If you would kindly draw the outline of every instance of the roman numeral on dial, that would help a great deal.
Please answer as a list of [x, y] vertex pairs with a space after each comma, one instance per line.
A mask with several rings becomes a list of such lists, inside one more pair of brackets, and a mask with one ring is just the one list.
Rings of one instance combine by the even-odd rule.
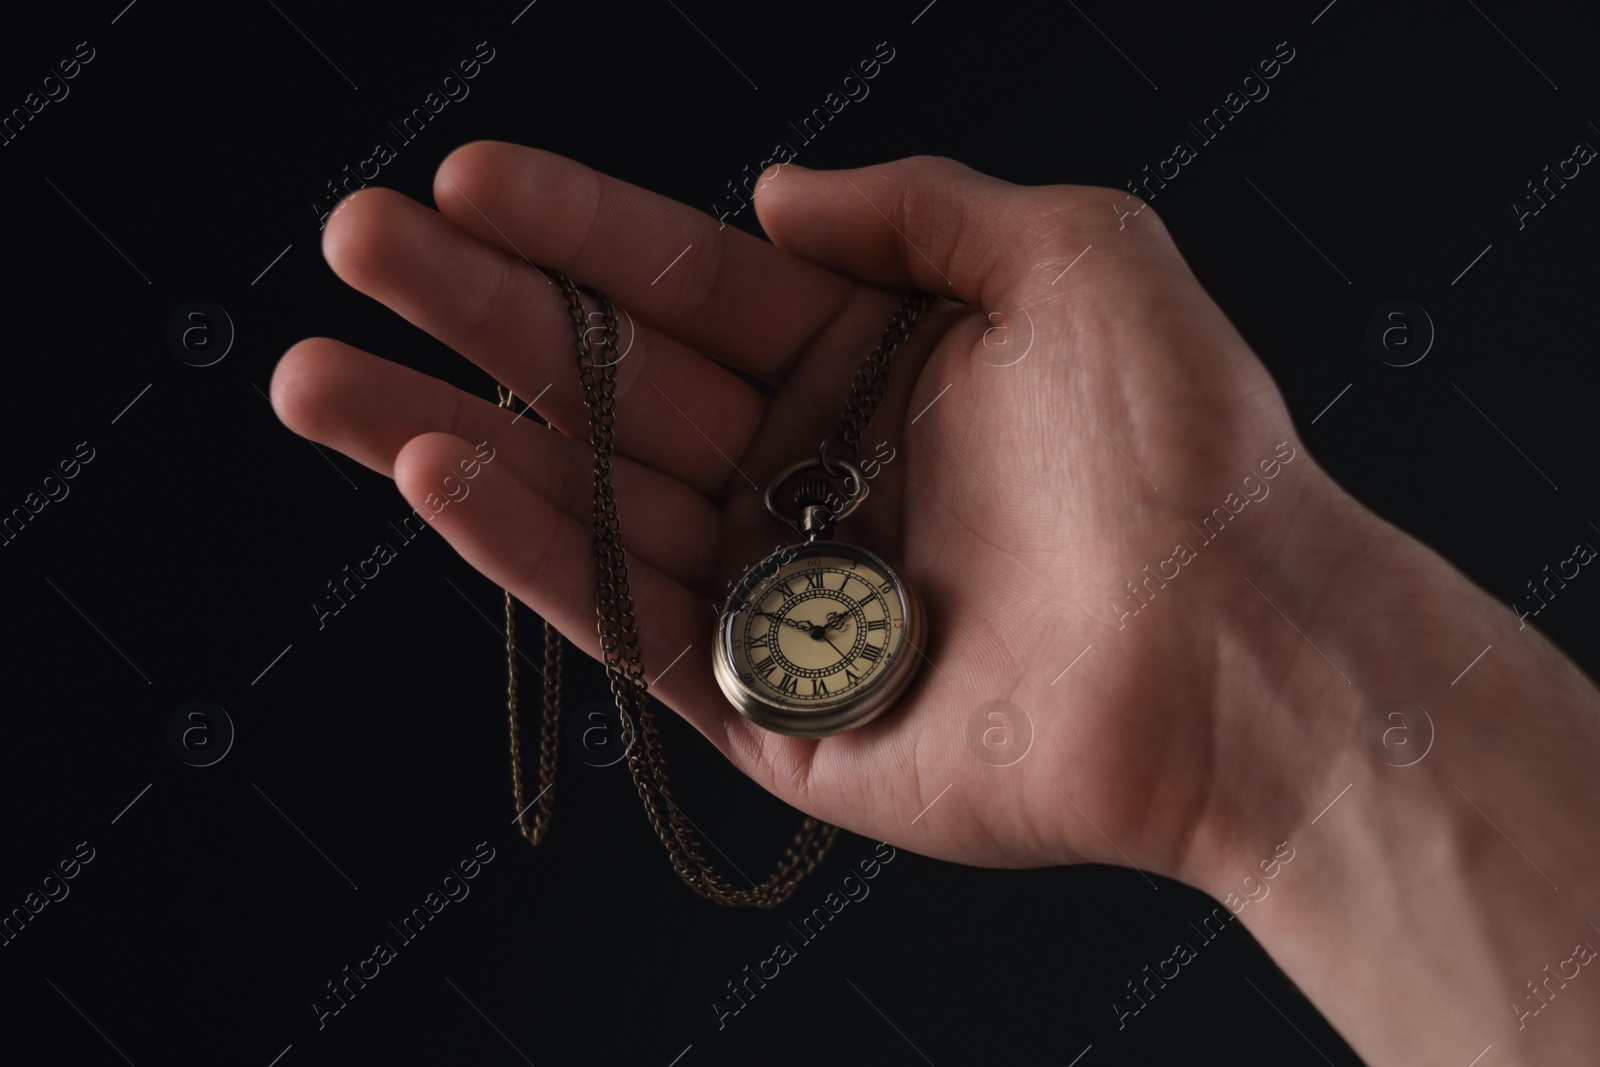
[[819, 570], [813, 570], [806, 573], [806, 588], [812, 590], [824, 588], [823, 582], [824, 574]]
[[882, 648], [869, 644], [865, 644], [861, 650], [860, 657], [866, 659], [870, 663], [874, 663], [879, 660], [882, 654]]
[[758, 673], [764, 676], [769, 675], [775, 667], [772, 657], [764, 655], [760, 658], [752, 661], [752, 668]]
[[812, 696], [817, 697], [829, 695], [829, 690], [826, 684], [826, 679], [822, 678], [815, 678], [813, 681], [813, 689]]
[[780, 692], [792, 695], [797, 695], [798, 678], [790, 675], [786, 671], [777, 685], [777, 688]]
[[881, 618], [869, 621], [867, 628], [869, 631], [876, 630], [886, 630], [888, 625], [888, 620]]

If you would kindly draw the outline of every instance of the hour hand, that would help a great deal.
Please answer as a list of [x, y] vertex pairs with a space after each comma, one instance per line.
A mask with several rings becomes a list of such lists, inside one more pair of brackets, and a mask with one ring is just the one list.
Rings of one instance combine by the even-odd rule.
[[809, 632], [811, 628], [811, 624], [802, 620], [798, 620], [785, 616], [770, 612], [762, 611], [758, 609], [757, 614], [763, 615], [776, 620], [781, 624], [789, 625], [795, 628]]

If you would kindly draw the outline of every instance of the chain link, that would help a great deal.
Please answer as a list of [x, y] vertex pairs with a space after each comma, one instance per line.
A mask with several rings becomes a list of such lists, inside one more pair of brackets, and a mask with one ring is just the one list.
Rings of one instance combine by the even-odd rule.
[[869, 353], [857, 370], [838, 426], [831, 438], [823, 441], [821, 452], [824, 468], [834, 472], [827, 453], [828, 440], [838, 441], [850, 450], [849, 460], [859, 461], [859, 440], [873, 419], [886, 391], [889, 378], [891, 357], [907, 338], [920, 314], [937, 299], [926, 293], [914, 291], [905, 298], [886, 328], [876, 348]]
[[[682, 881], [703, 896], [722, 905], [768, 907], [781, 903], [818, 864], [836, 839], [838, 827], [807, 816], [769, 878], [746, 889], [733, 888], [707, 861], [693, 826], [673, 800], [666, 763], [643, 672], [631, 591], [611, 477], [616, 419], [617, 322], [614, 307], [604, 295], [588, 290], [600, 310], [603, 360], [594, 362], [590, 320], [580, 288], [563, 274], [547, 270], [565, 294], [594, 453], [593, 539], [596, 570], [596, 611], [601, 657], [619, 716], [628, 765], [646, 814]], [[537, 786], [541, 789], [532, 802], [525, 802], [515, 638], [516, 602], [506, 589], [507, 700], [514, 803], [520, 832], [537, 846], [548, 832], [553, 806], [560, 707], [562, 638], [554, 626], [544, 620], [544, 687]], [[877, 346], [858, 370], [835, 438], [858, 454], [860, 437], [872, 420], [887, 385], [890, 360], [933, 297], [916, 291], [907, 297]], [[509, 389], [498, 387], [500, 407], [511, 409], [517, 401]]]
[[[504, 603], [506, 626], [507, 698], [513, 791], [520, 833], [533, 845], [539, 844], [547, 833], [553, 809], [559, 723], [562, 656], [561, 636], [551, 623], [544, 621], [543, 708], [541, 727], [536, 802], [537, 808], [530, 821], [528, 811], [534, 804], [524, 804], [523, 766], [517, 693], [519, 676], [515, 638], [516, 602], [510, 590], [504, 590]], [[514, 409], [516, 399], [510, 390], [500, 387], [498, 391], [500, 407]]]

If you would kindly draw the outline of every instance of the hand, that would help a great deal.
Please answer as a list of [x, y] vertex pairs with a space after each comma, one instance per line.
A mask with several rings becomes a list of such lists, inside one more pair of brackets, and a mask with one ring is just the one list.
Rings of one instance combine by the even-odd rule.
[[[756, 208], [771, 245], [679, 204], [543, 151], [484, 141], [454, 151], [435, 177], [436, 212], [381, 187], [348, 198], [327, 225], [323, 253], [341, 278], [447, 344], [537, 406], [559, 434], [433, 378], [327, 338], [307, 339], [287, 351], [273, 379], [272, 398], [288, 424], [389, 476], [418, 509], [480, 441], [496, 449], [470, 495], [431, 520], [465, 558], [594, 655], [590, 446], [562, 295], [523, 256], [606, 292], [637, 330], [619, 366], [616, 491], [645, 663], [665, 664], [708, 625], [717, 591], [781, 537], [761, 506], [766, 481], [830, 433], [863, 352], [878, 338], [908, 285], [950, 298], [927, 311], [894, 363], [888, 391], [867, 437], [898, 450], [841, 536], [887, 555], [921, 591], [930, 617], [929, 663], [900, 705], [865, 728], [818, 741], [770, 734], [740, 717], [716, 688], [706, 653], [695, 651], [654, 690], [749, 776], [799, 809], [893, 844], [968, 863], [1022, 866], [1088, 859], [1183, 875], [1192, 843], [1233, 832], [1218, 819], [1255, 800], [1229, 771], [1256, 751], [1249, 708], [1218, 707], [1220, 646], [1272, 617], [1224, 558], [1273, 557], [1292, 520], [1311, 526], [1337, 492], [1301, 449], [1269, 375], [1193, 277], [1152, 210], [1113, 190], [1071, 186], [1020, 188], [931, 157], [830, 174], [786, 166], [758, 190]], [[976, 757], [968, 733], [974, 710], [1003, 695], [1030, 716], [1036, 739], [1023, 762], [998, 768]], [[1290, 456], [1271, 493], [1207, 549], [1192, 526], [1273, 454]], [[1205, 553], [1134, 619], [1126, 583], [1168, 558], [1180, 539]], [[770, 400], [716, 361], [774, 383]]]
[[[272, 400], [289, 425], [387, 475], [467, 560], [595, 655], [591, 459], [565, 304], [524, 256], [608, 293], [637, 331], [619, 369], [616, 491], [645, 663], [666, 664], [708, 624], [721, 588], [774, 542], [761, 487], [830, 431], [863, 351], [879, 337], [906, 285], [956, 299], [929, 309], [900, 354], [869, 439], [894, 445], [871, 501], [839, 533], [897, 563], [929, 610], [928, 663], [897, 708], [855, 732], [809, 741], [761, 731], [726, 704], [704, 655], [689, 655], [654, 691], [759, 784], [806, 812], [902, 847], [967, 863], [1021, 866], [1084, 860], [1131, 864], [1192, 882], [1223, 898], [1286, 837], [1306, 848], [1263, 905], [1230, 905], [1372, 1063], [1465, 1062], [1484, 1041], [1500, 1056], [1519, 1040], [1527, 1062], [1589, 1062], [1600, 1030], [1593, 979], [1548, 1008], [1503, 999], [1583, 932], [1582, 894], [1536, 895], [1600, 880], [1591, 822], [1600, 701], [1580, 671], [1442, 560], [1350, 500], [1299, 446], [1280, 395], [1257, 358], [1197, 283], [1153, 212], [1119, 191], [1075, 186], [1020, 188], [931, 157], [830, 174], [787, 165], [760, 181], [755, 206], [771, 245], [690, 209], [539, 150], [485, 142], [454, 151], [435, 178], [439, 214], [386, 189], [362, 190], [328, 221], [323, 250], [337, 274], [530, 398], [559, 435], [437, 380], [325, 338], [295, 344], [274, 374]], [[1383, 699], [1450, 704], [1448, 745], [1421, 765], [1398, 771], [1373, 753]], [[982, 705], [1000, 698], [1019, 706], [1033, 726], [1032, 749], [1008, 767], [978, 759]], [[496, 449], [468, 496], [432, 515], [440, 484], [486, 440]], [[1460, 689], [1450, 679], [1483, 642], [1495, 649]], [[1535, 729], [1511, 730], [1505, 713], [1518, 699], [1537, 712]], [[770, 399], [721, 364], [773, 383]]]

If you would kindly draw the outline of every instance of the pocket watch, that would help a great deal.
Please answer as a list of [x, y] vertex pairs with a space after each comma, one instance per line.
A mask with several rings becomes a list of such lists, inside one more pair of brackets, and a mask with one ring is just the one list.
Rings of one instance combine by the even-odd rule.
[[[793, 736], [821, 737], [864, 725], [894, 705], [919, 671], [926, 624], [923, 608], [916, 593], [887, 562], [864, 548], [828, 537], [833, 523], [857, 509], [867, 493], [861, 469], [847, 460], [825, 456], [819, 459], [803, 461], [779, 473], [765, 493], [768, 513], [800, 530], [807, 540], [776, 551], [742, 575], [719, 615], [713, 647], [713, 672], [723, 693], [746, 718], [769, 730]], [[803, 480], [792, 496], [800, 515], [791, 518], [781, 507], [781, 490], [800, 473], [829, 468], [845, 470], [846, 502], [836, 511], [831, 507], [838, 499], [819, 476]]]
[[[833, 523], [860, 507], [868, 482], [857, 464], [859, 442], [884, 396], [891, 358], [934, 297], [914, 291], [906, 295], [878, 345], [859, 366], [838, 428], [818, 455], [781, 471], [766, 491], [766, 510], [801, 534], [803, 543], [776, 552], [745, 574], [727, 601], [714, 643], [714, 674], [723, 691], [742, 713], [765, 728], [798, 736], [820, 736], [859, 726], [887, 710], [909, 685], [921, 659], [925, 615], [914, 593], [888, 564], [867, 550], [829, 538]], [[686, 885], [719, 904], [771, 907], [788, 898], [800, 880], [817, 867], [837, 836], [838, 827], [807, 816], [781, 860], [763, 883], [740, 889], [710, 866], [694, 826], [671, 799], [666, 765], [643, 671], [611, 476], [614, 442], [618, 332], [614, 306], [591, 289], [604, 327], [594, 329], [579, 286], [564, 274], [546, 268], [566, 297], [595, 458], [594, 520], [597, 618], [604, 664], [621, 726], [624, 757], [653, 828]], [[529, 842], [538, 845], [550, 827], [560, 709], [562, 637], [548, 619], [544, 622], [545, 650], [543, 677], [543, 711], [534, 799], [526, 802], [519, 716], [515, 597], [508, 588], [505, 596], [507, 696], [515, 821]], [[516, 408], [516, 398], [501, 386], [500, 407]], [[820, 472], [800, 481], [787, 499], [781, 493], [798, 475]], [[828, 485], [829, 477], [846, 491], [843, 501]]]

